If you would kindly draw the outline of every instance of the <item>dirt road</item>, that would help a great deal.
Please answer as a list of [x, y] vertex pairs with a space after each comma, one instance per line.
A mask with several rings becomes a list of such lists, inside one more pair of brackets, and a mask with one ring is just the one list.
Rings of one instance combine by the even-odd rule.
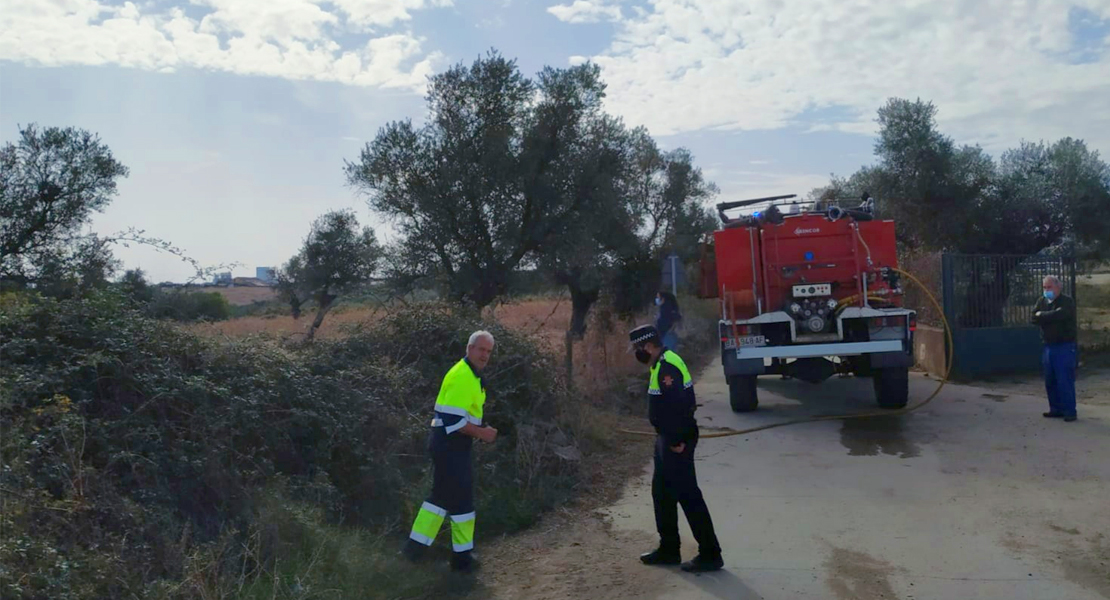
[[[503, 544], [490, 559], [489, 583], [497, 598], [597, 600], [603, 598], [910, 600], [949, 599], [1110, 599], [1110, 462], [1110, 405], [1080, 403], [1080, 421], [1069, 424], [1040, 417], [1046, 403], [1041, 398], [952, 384], [928, 407], [904, 417], [804, 424], [737, 437], [703, 441], [698, 450], [699, 476], [724, 549], [725, 571], [695, 577], [674, 569], [643, 567], [636, 558], [656, 542], [648, 481], [650, 462], [646, 455], [644, 476], [630, 484], [616, 504], [589, 514], [570, 513], [550, 518], [531, 533]], [[799, 381], [761, 380], [761, 411], [746, 416], [731, 413], [719, 364], [713, 364], [696, 380], [703, 432], [715, 427], [740, 428], [813, 414], [872, 410], [874, 405], [868, 380], [834, 379], [815, 387]], [[936, 382], [916, 376], [911, 382], [911, 398], [926, 397]], [[691, 556], [697, 549], [683, 520], [684, 555]]]

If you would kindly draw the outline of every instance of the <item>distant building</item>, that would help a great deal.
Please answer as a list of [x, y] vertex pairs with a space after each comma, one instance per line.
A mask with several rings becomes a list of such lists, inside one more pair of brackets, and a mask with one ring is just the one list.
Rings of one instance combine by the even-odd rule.
[[267, 284], [273, 284], [276, 280], [276, 269], [272, 267], [256, 267], [256, 274], [255, 278]]
[[216, 274], [213, 283], [216, 285], [231, 285], [232, 281], [232, 272], [225, 272]]

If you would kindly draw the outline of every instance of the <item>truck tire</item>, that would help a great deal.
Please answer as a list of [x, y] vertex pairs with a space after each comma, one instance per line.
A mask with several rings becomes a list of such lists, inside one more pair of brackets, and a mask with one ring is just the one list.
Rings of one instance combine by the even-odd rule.
[[906, 407], [908, 400], [908, 367], [889, 367], [873, 370], [873, 383], [879, 407], [886, 409], [900, 409]]
[[729, 387], [729, 397], [732, 410], [739, 413], [756, 411], [758, 405], [757, 386], [757, 376], [752, 375], [750, 376], [736, 376], [730, 377], [728, 381]]

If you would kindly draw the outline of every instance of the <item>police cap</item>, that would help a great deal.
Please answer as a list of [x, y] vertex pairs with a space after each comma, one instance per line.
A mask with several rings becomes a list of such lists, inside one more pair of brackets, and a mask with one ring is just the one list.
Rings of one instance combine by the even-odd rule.
[[631, 344], [636, 345], [651, 342], [658, 344], [660, 343], [660, 337], [657, 329], [652, 325], [643, 325], [631, 331], [629, 335]]

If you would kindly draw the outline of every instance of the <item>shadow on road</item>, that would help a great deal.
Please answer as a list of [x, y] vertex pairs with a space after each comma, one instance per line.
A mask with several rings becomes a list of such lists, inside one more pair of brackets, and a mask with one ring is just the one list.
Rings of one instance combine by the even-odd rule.
[[[735, 428], [820, 416], [857, 414], [881, 412], [876, 403], [871, 379], [851, 377], [843, 378], [835, 377], [816, 385], [798, 380], [763, 377], [759, 381], [760, 405], [756, 412], [733, 415], [736, 420], [727, 426]], [[914, 415], [892, 415], [855, 419], [846, 419], [841, 422], [840, 442], [851, 456], [871, 456], [886, 455], [904, 458], [915, 458], [921, 455], [921, 444], [936, 438], [921, 425], [914, 422]], [[713, 423], [720, 426], [724, 423]]]
[[763, 597], [746, 584], [736, 575], [726, 569], [720, 571], [697, 575], [695, 581], [696, 585], [704, 591], [723, 600], [759, 600]]
[[818, 384], [814, 384], [794, 379], [783, 380], [777, 377], [760, 377], [758, 382], [760, 402], [759, 409], [749, 416], [772, 415], [778, 417], [787, 416], [793, 418], [824, 415], [874, 411], [878, 408], [871, 378], [846, 377], [846, 378], [834, 377]]

